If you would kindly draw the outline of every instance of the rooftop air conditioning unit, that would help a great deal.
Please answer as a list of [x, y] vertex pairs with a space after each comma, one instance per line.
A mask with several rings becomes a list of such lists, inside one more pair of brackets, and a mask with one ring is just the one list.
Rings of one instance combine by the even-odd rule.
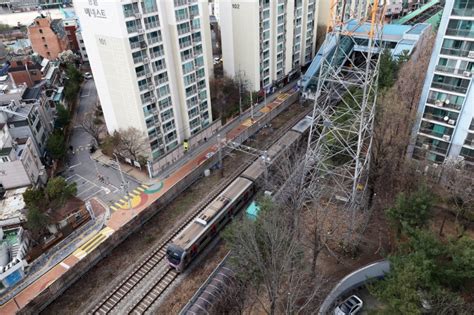
[[152, 74], [151, 73], [147, 73], [146, 76], [146, 78], [151, 78], [152, 76]]
[[443, 105], [443, 101], [439, 100], [436, 100], [435, 102], [435, 106], [442, 107]]
[[455, 120], [453, 119], [449, 119], [448, 122], [448, 124], [453, 125], [455, 124]]
[[150, 98], [151, 103], [152, 102], [156, 101], [155, 97], [153, 96], [151, 97]]
[[137, 19], [142, 17], [141, 13], [135, 13], [134, 15], [136, 19], [137, 17]]
[[469, 51], [468, 56], [468, 58], [474, 58], [474, 51]]
[[143, 61], [145, 63], [149, 63], [149, 58], [144, 58]]
[[442, 138], [444, 141], [450, 141], [450, 135], [443, 135]]
[[141, 34], [142, 34], [146, 31], [144, 29], [140, 28], [139, 30], [138, 28], [138, 33]]
[[472, 73], [468, 71], [464, 71], [463, 74], [465, 77], [471, 77]]
[[429, 150], [429, 144], [423, 144], [422, 147], [423, 150]]

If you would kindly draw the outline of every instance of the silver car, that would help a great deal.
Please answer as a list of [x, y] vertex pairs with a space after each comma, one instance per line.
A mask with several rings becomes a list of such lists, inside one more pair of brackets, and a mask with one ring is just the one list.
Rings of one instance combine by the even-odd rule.
[[363, 302], [360, 298], [355, 295], [352, 295], [343, 302], [336, 307], [334, 311], [334, 315], [352, 315], [356, 314], [361, 310], [363, 306]]

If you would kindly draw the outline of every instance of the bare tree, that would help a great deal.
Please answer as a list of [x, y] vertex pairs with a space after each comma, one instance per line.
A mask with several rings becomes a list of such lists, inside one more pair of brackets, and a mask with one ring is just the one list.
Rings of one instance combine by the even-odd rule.
[[84, 115], [81, 124], [82, 129], [90, 135], [91, 135], [97, 144], [98, 145], [100, 144], [101, 136], [101, 134], [105, 131], [105, 127], [103, 123], [100, 119], [95, 116], [93, 112], [89, 112]]
[[[442, 181], [443, 185], [450, 197], [450, 202], [454, 205], [456, 214], [455, 220], [457, 225], [459, 225], [459, 217], [463, 216], [467, 213], [472, 213], [474, 209], [474, 175], [472, 170], [468, 169], [462, 160], [454, 158], [447, 158], [442, 166]], [[440, 235], [442, 232], [442, 228], [441, 226]]]
[[427, 68], [430, 60], [434, 37], [430, 36], [418, 46], [411, 59], [401, 65], [397, 79], [392, 87], [385, 90], [379, 98], [376, 114], [373, 139], [371, 174], [369, 181], [370, 196], [377, 195], [377, 201], [381, 204], [391, 204], [398, 192], [417, 185], [417, 176], [413, 176], [414, 168], [411, 161], [406, 158], [408, 144], [413, 142], [412, 129], [416, 119], [416, 112], [423, 86]]
[[120, 140], [118, 147], [118, 151], [122, 156], [130, 158], [136, 161], [140, 160], [145, 156], [146, 156], [149, 149], [148, 141], [144, 133], [137, 129], [133, 127], [128, 128], [118, 132]]
[[247, 285], [250, 291], [255, 293], [254, 295], [262, 310], [268, 314], [285, 313], [298, 313], [316, 309], [323, 295], [324, 287], [322, 279], [319, 275], [313, 276], [305, 258], [307, 254], [298, 237], [298, 230], [294, 225], [292, 214], [265, 198], [261, 203], [261, 210], [259, 216], [255, 222], [248, 220], [234, 223], [226, 233], [226, 237], [233, 254], [230, 264], [237, 275], [238, 279]]

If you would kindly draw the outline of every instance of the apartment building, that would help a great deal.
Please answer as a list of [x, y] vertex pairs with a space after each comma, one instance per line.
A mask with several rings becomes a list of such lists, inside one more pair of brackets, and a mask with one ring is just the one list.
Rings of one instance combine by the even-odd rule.
[[51, 19], [51, 17], [42, 15], [34, 20], [32, 24], [28, 26], [28, 37], [31, 41], [31, 45], [34, 51], [44, 58], [50, 59], [56, 59], [59, 53], [69, 49], [68, 37], [61, 19]]
[[319, 1], [313, 0], [297, 0], [293, 1], [281, 0], [220, 0], [218, 6], [219, 10], [222, 44], [222, 56], [225, 75], [236, 78], [240, 76], [246, 83], [248, 88], [258, 91], [264, 88], [267, 90], [287, 80], [300, 72], [300, 69], [311, 62], [314, 56], [316, 47], [316, 18], [318, 14]]
[[209, 86], [209, 78], [212, 73], [212, 57], [208, 5], [208, 1], [186, 0], [162, 1], [138, 0], [116, 0], [104, 2], [79, 0], [74, 3], [81, 27], [81, 34], [87, 51], [87, 55], [93, 72], [107, 127], [109, 132], [135, 127], [147, 134], [150, 147], [150, 159], [157, 160], [185, 140], [205, 129], [212, 121]]
[[463, 157], [467, 164], [474, 166], [474, 89], [472, 85], [474, 69], [474, 0], [455, 0], [453, 1], [446, 1], [444, 10], [427, 74], [418, 110], [420, 120], [415, 128], [416, 142], [411, 151], [415, 159], [425, 159], [437, 163], [442, 163], [447, 157]]

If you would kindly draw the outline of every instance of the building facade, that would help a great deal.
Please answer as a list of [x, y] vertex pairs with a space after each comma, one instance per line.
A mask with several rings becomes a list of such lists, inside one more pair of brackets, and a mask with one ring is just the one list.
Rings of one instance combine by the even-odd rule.
[[70, 49], [75, 52], [79, 52], [79, 45], [78, 40], [76, 35], [76, 31], [78, 27], [76, 18], [68, 18], [63, 20], [63, 24], [65, 29], [68, 40], [69, 46]]
[[107, 127], [109, 132], [135, 127], [147, 135], [150, 148], [150, 158], [156, 160], [190, 137], [207, 127], [212, 120], [209, 85], [209, 78], [213, 71], [208, 5], [207, 1], [187, 0], [162, 1], [150, 0], [117, 0], [105, 2], [79, 0], [74, 3], [81, 27], [81, 34], [87, 50], [87, 55], [92, 69]]
[[10, 67], [8, 71], [11, 78], [16, 85], [26, 84], [26, 86], [31, 87], [36, 84], [42, 80], [41, 65], [27, 57], [15, 57], [10, 60]]
[[316, 48], [316, 18], [318, 14], [318, 0], [298, 0], [294, 1], [278, 0], [220, 0], [218, 6], [219, 10], [222, 44], [222, 54], [224, 73], [231, 77], [240, 78], [246, 82], [249, 89], [256, 91], [263, 89], [267, 90], [285, 81], [290, 77], [299, 73], [300, 69], [311, 62], [314, 56]]
[[40, 183], [45, 183], [46, 177], [46, 172], [45, 168], [41, 162], [39, 157], [39, 153], [36, 148], [31, 138], [21, 139], [14, 140], [11, 135], [7, 124], [0, 123], [0, 182], [5, 189], [11, 189], [28, 186], [34, 186]]
[[474, 89], [472, 85], [472, 78], [474, 74], [474, 1], [456, 0], [446, 2], [445, 7], [428, 69], [418, 110], [418, 115], [420, 119], [415, 128], [416, 142], [410, 151], [415, 159], [425, 159], [437, 163], [443, 163], [447, 157], [455, 158], [461, 156], [469, 165], [474, 165]]
[[36, 18], [32, 24], [28, 26], [28, 37], [31, 41], [31, 45], [34, 51], [44, 58], [52, 60], [57, 58], [59, 53], [69, 49], [68, 37], [61, 19], [52, 19], [48, 16], [42, 16], [37, 18]]

